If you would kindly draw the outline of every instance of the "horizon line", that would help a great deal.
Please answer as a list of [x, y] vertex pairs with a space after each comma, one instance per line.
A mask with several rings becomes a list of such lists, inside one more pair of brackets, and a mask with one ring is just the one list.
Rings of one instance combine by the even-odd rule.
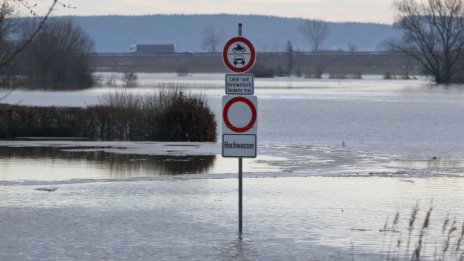
[[[321, 20], [328, 23], [353, 23], [368, 24], [372, 24], [393, 25], [394, 23], [381, 22], [363, 21], [356, 21], [352, 20], [340, 21], [327, 20], [319, 18], [307, 18], [295, 16], [280, 16], [276, 15], [256, 14], [251, 13], [249, 14], [227, 13], [166, 13], [153, 13], [151, 14], [101, 14], [79, 15], [62, 14], [56, 15], [52, 15], [49, 17], [118, 17], [116, 16], [125, 17], [136, 17], [159, 16], [249, 16], [264, 17], [285, 19], [294, 20], [292, 19], [301, 20]], [[28, 16], [23, 16], [19, 18], [31, 18]]]

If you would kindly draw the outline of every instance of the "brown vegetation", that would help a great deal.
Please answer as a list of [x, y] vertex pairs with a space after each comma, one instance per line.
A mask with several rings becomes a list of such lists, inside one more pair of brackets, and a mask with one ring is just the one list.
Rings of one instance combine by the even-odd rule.
[[[433, 206], [430, 206], [423, 214], [417, 203], [411, 212], [406, 226], [403, 231], [400, 225], [400, 212], [396, 213], [395, 217], [391, 223], [387, 220], [382, 230], [384, 246], [389, 248], [384, 250], [387, 252], [386, 261], [395, 260], [410, 260], [414, 261], [425, 260], [464, 260], [464, 223], [459, 225], [456, 219], [450, 219], [448, 215], [443, 221], [440, 226], [432, 221]], [[387, 239], [389, 241], [387, 247], [385, 244]], [[421, 221], [420, 215], [424, 216]]]
[[102, 97], [101, 105], [84, 108], [54, 107], [34, 107], [11, 105], [4, 104], [0, 105], [0, 138], [31, 137], [82, 137], [92, 140], [142, 140], [165, 141], [216, 141], [216, 129], [217, 125], [214, 115], [208, 107], [203, 97], [198, 95], [186, 95], [179, 89], [173, 90], [162, 90], [158, 95], [140, 96], [121, 92]]

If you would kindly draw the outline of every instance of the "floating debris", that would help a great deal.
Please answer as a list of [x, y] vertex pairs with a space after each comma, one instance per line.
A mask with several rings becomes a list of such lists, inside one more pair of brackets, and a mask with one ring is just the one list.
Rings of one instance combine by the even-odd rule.
[[51, 192], [53, 192], [57, 190], [57, 188], [56, 188], [38, 188], [34, 190], [40, 191]]

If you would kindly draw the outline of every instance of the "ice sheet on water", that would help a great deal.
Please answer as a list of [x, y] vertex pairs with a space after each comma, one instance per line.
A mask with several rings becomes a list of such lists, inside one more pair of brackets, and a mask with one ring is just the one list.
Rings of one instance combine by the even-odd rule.
[[[204, 179], [236, 179], [238, 168], [236, 159], [225, 159], [218, 155], [204, 157], [200, 156], [147, 156], [143, 153], [162, 155], [173, 147], [190, 150], [194, 155], [203, 155], [216, 150], [221, 145], [209, 143], [195, 143], [190, 145], [185, 143], [154, 143], [120, 142], [33, 141], [22, 142], [12, 141], [0, 141], [0, 146], [3, 156], [8, 155], [8, 151], [13, 150], [14, 159], [1, 158], [0, 186], [35, 186], [49, 188], [56, 185], [101, 183]], [[390, 177], [407, 178], [448, 177], [464, 177], [464, 162], [460, 160], [452, 160], [435, 158], [425, 159], [394, 157], [387, 155], [354, 151], [341, 146], [337, 147], [306, 145], [285, 145], [267, 144], [259, 147], [259, 157], [255, 159], [245, 159], [244, 172], [246, 178], [305, 177]], [[44, 146], [54, 148], [50, 151], [39, 149]], [[9, 149], [1, 146], [12, 146], [17, 149]], [[24, 149], [29, 153], [21, 158]], [[95, 153], [101, 150], [108, 151], [103, 154]], [[67, 153], [61, 158], [60, 150]], [[28, 155], [35, 151], [41, 155]], [[126, 155], [129, 147], [132, 154]]]

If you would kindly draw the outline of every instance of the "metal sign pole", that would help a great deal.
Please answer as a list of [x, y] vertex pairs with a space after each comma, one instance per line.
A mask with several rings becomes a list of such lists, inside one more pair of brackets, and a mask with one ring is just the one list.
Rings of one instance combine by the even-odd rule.
[[[241, 158], [239, 158], [239, 236], [240, 240], [242, 238], [243, 218], [243, 183], [242, 179], [243, 175], [242, 176], [243, 166], [243, 159]], [[242, 36], [242, 23], [239, 23], [238, 26], [238, 35], [241, 36]]]
[[239, 235], [240, 239], [242, 238], [242, 234], [243, 222], [242, 217], [243, 219], [243, 211], [242, 213], [243, 207], [243, 196], [242, 198], [243, 192], [242, 171], [243, 163], [243, 159], [241, 158], [239, 158]]

